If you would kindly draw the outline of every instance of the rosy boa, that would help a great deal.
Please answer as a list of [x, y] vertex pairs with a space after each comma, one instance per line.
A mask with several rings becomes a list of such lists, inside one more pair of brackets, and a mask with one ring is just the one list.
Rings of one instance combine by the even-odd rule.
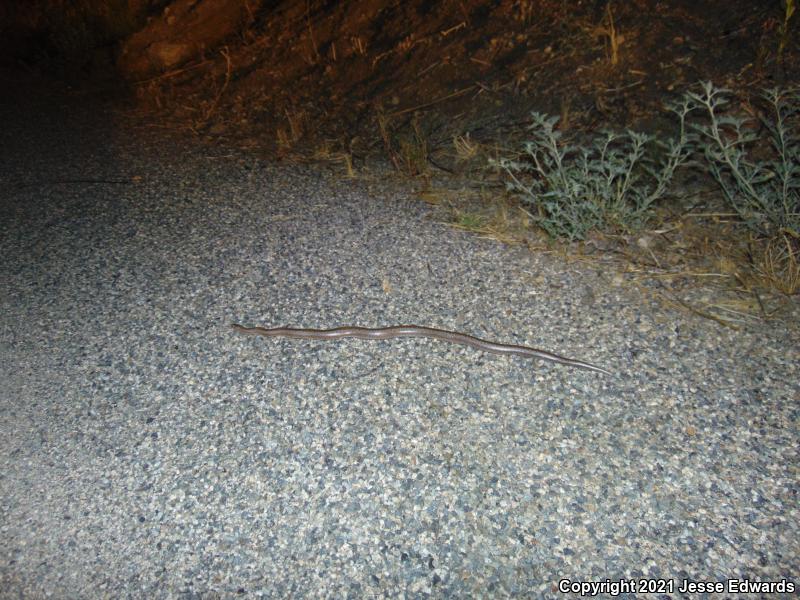
[[318, 329], [281, 327], [277, 328], [247, 327], [232, 323], [232, 329], [242, 334], [269, 337], [282, 337], [302, 339], [327, 340], [351, 337], [368, 340], [381, 340], [406, 337], [419, 337], [436, 339], [464, 345], [495, 354], [521, 356], [527, 358], [536, 358], [564, 365], [611, 375], [609, 371], [585, 361], [563, 357], [546, 351], [525, 346], [499, 343], [485, 340], [463, 333], [415, 325], [403, 325], [379, 328], [368, 328], [353, 326], [346, 326], [329, 329]]

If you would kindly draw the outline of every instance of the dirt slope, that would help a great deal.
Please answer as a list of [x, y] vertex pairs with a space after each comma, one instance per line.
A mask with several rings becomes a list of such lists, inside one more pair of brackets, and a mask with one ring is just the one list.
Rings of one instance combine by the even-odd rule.
[[[656, 126], [665, 99], [706, 78], [739, 89], [797, 81], [797, 37], [791, 38], [777, 61], [784, 14], [780, 2], [655, 0], [573, 2], [516, 0], [446, 0], [434, 3], [419, 0], [350, 2], [280, 1], [248, 2], [232, 27], [229, 10], [223, 20], [227, 34], [195, 44], [198, 54], [177, 64], [153, 65], [149, 72], [129, 68], [124, 72], [141, 99], [204, 131], [236, 133], [261, 146], [276, 149], [305, 145], [360, 154], [390, 138], [396, 146], [406, 137], [423, 138], [434, 160], [452, 167], [452, 137], [469, 134], [474, 141], [502, 140], [516, 132], [532, 108], [560, 115], [567, 125], [586, 127], [635, 125]], [[208, 28], [191, 26], [199, 7], [180, 14], [178, 1], [157, 16], [138, 34], [139, 48], [154, 44], [192, 44], [192, 37], [208, 36]]]

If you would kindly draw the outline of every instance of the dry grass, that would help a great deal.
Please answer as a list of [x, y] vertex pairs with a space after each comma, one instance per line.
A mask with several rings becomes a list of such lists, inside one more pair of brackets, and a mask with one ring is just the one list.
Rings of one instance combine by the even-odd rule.
[[492, 193], [466, 190], [427, 189], [419, 193], [419, 197], [428, 204], [438, 208], [437, 219], [453, 228], [474, 233], [484, 238], [494, 239], [507, 244], [530, 243], [536, 234], [531, 227], [531, 220], [527, 212], [522, 208], [517, 200]]
[[481, 149], [479, 144], [470, 139], [469, 132], [465, 135], [459, 135], [454, 137], [453, 144], [457, 159], [463, 162], [472, 160], [478, 155]]
[[607, 53], [610, 65], [614, 67], [618, 66], [620, 54], [619, 50], [625, 40], [625, 36], [619, 33], [616, 28], [612, 11], [611, 3], [606, 5], [606, 10], [603, 22], [600, 26], [594, 27], [591, 32], [594, 37], [601, 37], [606, 39], [607, 43]]
[[532, 0], [517, 0], [514, 7], [515, 11], [514, 17], [518, 21], [526, 25], [530, 24], [533, 20], [535, 4]]
[[765, 287], [774, 289], [788, 296], [800, 293], [800, 245], [797, 238], [792, 237], [787, 234], [783, 234], [760, 244], [753, 261], [754, 275], [757, 281]]
[[798, 270], [796, 248], [792, 254], [792, 245], [777, 249], [774, 242], [741, 236], [741, 224], [731, 219], [724, 213], [708, 213], [712, 215], [708, 221], [697, 223], [694, 215], [684, 215], [679, 227], [669, 230], [676, 234], [667, 245], [657, 249], [656, 254], [645, 267], [641, 256], [628, 255], [629, 271], [635, 273], [635, 280], [654, 283], [662, 300], [669, 304], [735, 329], [761, 321], [780, 320], [782, 313], [797, 300], [791, 297], [798, 293]]
[[195, 123], [195, 127], [198, 128], [206, 124], [211, 118], [218, 106], [221, 98], [230, 83], [232, 70], [230, 51], [226, 45], [220, 52], [226, 62], [225, 77], [222, 85], [218, 87], [213, 99], [209, 105], [204, 108], [199, 122]]
[[428, 163], [429, 155], [427, 139], [422, 127], [418, 113], [414, 114], [408, 122], [403, 125], [395, 126], [394, 117], [384, 112], [380, 106], [376, 111], [376, 120], [385, 151], [396, 170], [400, 173], [410, 177], [429, 176], [429, 167]]
[[283, 151], [289, 150], [302, 139], [306, 130], [307, 114], [303, 109], [295, 108], [284, 108], [285, 121], [284, 124], [277, 127], [276, 134], [278, 147]]
[[336, 151], [331, 149], [329, 144], [322, 144], [315, 149], [312, 155], [312, 160], [344, 165], [344, 176], [349, 179], [358, 178], [353, 164], [352, 154], [344, 151]]
[[567, 243], [552, 241], [535, 231], [532, 217], [518, 202], [499, 193], [456, 191], [429, 189], [420, 194], [421, 199], [439, 209], [438, 218], [454, 228], [506, 243], [523, 243], [537, 250], [557, 253], [566, 260], [593, 264], [607, 271], [616, 271], [619, 282], [627, 282], [671, 308], [688, 312], [732, 329], [739, 329], [766, 321], [782, 320], [785, 312], [796, 301], [800, 286], [800, 255], [796, 238], [783, 238], [770, 241], [744, 237], [734, 214], [720, 212], [694, 213], [678, 215], [662, 210], [652, 229], [632, 235], [614, 235], [595, 232], [583, 242]]

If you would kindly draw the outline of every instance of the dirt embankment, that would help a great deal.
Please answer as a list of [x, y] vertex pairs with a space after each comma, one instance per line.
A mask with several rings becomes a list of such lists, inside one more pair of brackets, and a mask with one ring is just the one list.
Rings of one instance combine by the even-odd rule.
[[453, 168], [453, 137], [469, 135], [470, 141], [502, 141], [520, 130], [532, 108], [561, 116], [563, 126], [594, 127], [658, 126], [664, 101], [702, 79], [739, 89], [797, 81], [797, 38], [781, 35], [784, 15], [780, 2], [656, 0], [575, 2], [515, 0], [375, 1], [362, 2], [276, 1], [177, 0], [164, 7], [122, 44], [116, 63], [141, 98], [204, 131], [236, 133], [262, 146], [278, 149], [301, 145], [357, 154], [378, 147], [425, 142], [429, 157], [443, 166]]

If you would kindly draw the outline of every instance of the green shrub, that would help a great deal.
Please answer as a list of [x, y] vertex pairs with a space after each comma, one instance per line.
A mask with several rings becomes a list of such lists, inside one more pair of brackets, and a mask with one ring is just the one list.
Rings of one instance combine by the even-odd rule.
[[[711, 82], [704, 82], [701, 93], [687, 92], [685, 98], [691, 108], [697, 108], [705, 114], [705, 123], [691, 125], [698, 135], [696, 143], [725, 198], [746, 225], [758, 234], [771, 237], [780, 233], [788, 234], [796, 238], [800, 235], [800, 138], [797, 131], [797, 118], [800, 113], [800, 90], [782, 91], [775, 89], [765, 90], [763, 96], [772, 114], [755, 119], [730, 114], [726, 109], [730, 103], [731, 91], [723, 88], [715, 88]], [[759, 121], [767, 135], [768, 144], [757, 144], [762, 138], [757, 134]]]
[[657, 140], [652, 136], [628, 130], [623, 133], [607, 132], [591, 137], [586, 145], [579, 145], [565, 139], [563, 133], [555, 128], [559, 118], [532, 112], [531, 140], [525, 143], [522, 160], [502, 159], [492, 162], [508, 175], [507, 188], [519, 196], [523, 202], [534, 207], [533, 218], [550, 236], [572, 240], [583, 239], [591, 229], [633, 231], [644, 225], [648, 219], [653, 203], [663, 196], [677, 168], [687, 161], [691, 153], [691, 141], [685, 126], [685, 118], [690, 109], [688, 100], [669, 108], [678, 116], [680, 124], [679, 138], [665, 142]]

